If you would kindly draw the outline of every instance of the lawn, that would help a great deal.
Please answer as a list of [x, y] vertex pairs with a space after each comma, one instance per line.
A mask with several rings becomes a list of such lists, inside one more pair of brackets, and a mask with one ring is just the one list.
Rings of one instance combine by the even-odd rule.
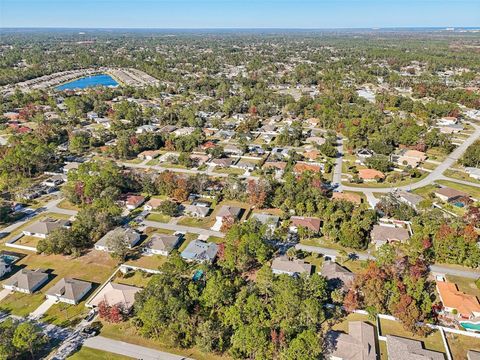
[[14, 243], [20, 245], [33, 247], [36, 248], [40, 239], [41, 238], [30, 236], [23, 236]]
[[428, 174], [427, 172], [423, 172], [421, 176], [416, 178], [406, 178], [400, 181], [392, 183], [388, 182], [364, 182], [359, 184], [353, 183], [346, 181], [342, 181], [342, 184], [349, 186], [356, 187], [382, 188], [390, 188], [409, 185], [417, 182], [421, 180], [427, 176]]
[[216, 167], [213, 172], [216, 173], [228, 174], [239, 175], [243, 175], [245, 172], [245, 170], [237, 168], [230, 167], [228, 168], [220, 168]]
[[150, 213], [147, 217], [146, 219], [150, 221], [154, 221], [162, 223], [167, 223], [170, 221], [171, 217], [167, 215], [159, 213]]
[[441, 162], [444, 161], [447, 156], [444, 150], [439, 148], [432, 148], [427, 150], [426, 154], [430, 160], [433, 160]]
[[[77, 325], [87, 314], [89, 311], [89, 309], [85, 307], [85, 300], [76, 305], [70, 305], [62, 302], [58, 302], [48, 309], [46, 313], [42, 317], [41, 321], [63, 327], [68, 327]], [[89, 294], [83, 299], [87, 300]]]
[[179, 225], [208, 229], [215, 223], [215, 218], [211, 216], [210, 216], [203, 218], [196, 218], [192, 217], [182, 216], [178, 222], [176, 223]]
[[103, 323], [103, 327], [101, 331], [101, 336], [138, 345], [157, 349], [158, 350], [173, 353], [198, 360], [230, 360], [231, 358], [227, 356], [222, 356], [208, 353], [204, 353], [195, 348], [189, 349], [183, 349], [170, 347], [161, 341], [142, 337], [130, 322], [122, 322], [124, 323], [117, 324]]
[[450, 349], [453, 359], [467, 359], [467, 354], [466, 356], [468, 350], [475, 350], [480, 351], [480, 340], [476, 338], [472, 337], [466, 336], [445, 332], [446, 337], [447, 339], [447, 343]]
[[72, 355], [67, 358], [70, 360], [93, 360], [91, 359], [100, 360], [128, 360], [133, 358], [104, 351], [90, 348], [83, 346], [76, 352]]
[[69, 201], [67, 199], [63, 199], [57, 206], [58, 208], [68, 210], [72, 210], [79, 211], [80, 209], [79, 207], [73, 204]]
[[393, 335], [412, 339], [417, 340], [423, 342], [426, 349], [440, 352], [444, 353], [445, 349], [443, 343], [440, 332], [436, 330], [426, 337], [422, 337], [414, 335], [408, 331], [404, 329], [401, 323], [397, 321], [388, 320], [384, 319], [380, 319], [380, 331], [382, 336], [389, 335]]
[[33, 311], [41, 305], [45, 300], [45, 295], [41, 292], [34, 294], [26, 294], [18, 292], [14, 292], [9, 295], [4, 299], [0, 303], [0, 311], [7, 312], [17, 316], [26, 317]]
[[165, 256], [157, 255], [153, 255], [151, 256], [141, 256], [135, 259], [129, 260], [125, 264], [148, 269], [157, 270], [161, 266], [167, 261], [167, 257]]
[[462, 171], [447, 169], [444, 173], [445, 176], [456, 179], [466, 181], [473, 183], [480, 184], [480, 180], [477, 180], [469, 176], [470, 175]]
[[425, 198], [429, 198], [429, 195], [433, 193], [438, 187], [432, 184], [433, 185], [429, 185], [419, 188], [418, 188], [412, 191], [412, 193], [419, 195]]
[[462, 184], [447, 180], [437, 180], [436, 182], [439, 184], [450, 187], [454, 189], [468, 193], [471, 196], [477, 199], [480, 199], [480, 187], [478, 187]]
[[126, 274], [125, 275], [121, 271], [117, 272], [113, 281], [115, 283], [145, 288], [153, 275], [142, 271], [132, 271]]

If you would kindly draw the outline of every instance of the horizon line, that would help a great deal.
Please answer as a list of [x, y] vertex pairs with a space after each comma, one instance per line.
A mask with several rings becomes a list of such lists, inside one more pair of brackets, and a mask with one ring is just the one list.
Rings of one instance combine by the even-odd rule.
[[7, 29], [63, 29], [67, 30], [72, 29], [72, 30], [83, 29], [102, 30], [100, 29], [109, 30], [159, 30], [345, 30], [356, 29], [360, 30], [367, 29], [371, 30], [390, 29], [480, 29], [480, 24], [476, 26], [447, 25], [439, 26], [387, 26], [375, 27], [377, 26], [355, 27], [260, 27], [182, 27], [94, 27], [88, 26], [84, 27], [80, 26], [71, 27], [57, 26], [10, 26], [6, 27], [0, 26], [0, 30]]

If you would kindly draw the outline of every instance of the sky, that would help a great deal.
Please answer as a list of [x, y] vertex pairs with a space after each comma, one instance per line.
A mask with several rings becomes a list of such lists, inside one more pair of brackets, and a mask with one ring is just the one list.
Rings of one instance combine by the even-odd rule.
[[0, 27], [56, 27], [79, 28], [358, 28], [381, 27], [480, 27], [480, 0], [0, 0]]

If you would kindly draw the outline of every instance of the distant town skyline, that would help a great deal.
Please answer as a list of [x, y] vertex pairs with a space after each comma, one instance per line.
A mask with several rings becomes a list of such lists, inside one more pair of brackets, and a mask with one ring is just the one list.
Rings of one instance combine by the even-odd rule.
[[473, 27], [480, 26], [480, 0], [300, 0], [143, 0], [0, 0], [0, 27], [57, 27], [80, 28], [254, 28], [358, 28], [383, 27]]

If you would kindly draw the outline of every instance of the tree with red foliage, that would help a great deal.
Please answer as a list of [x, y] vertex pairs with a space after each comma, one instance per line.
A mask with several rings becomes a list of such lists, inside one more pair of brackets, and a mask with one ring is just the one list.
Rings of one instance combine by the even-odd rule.
[[261, 208], [265, 205], [265, 202], [267, 198], [267, 190], [265, 182], [261, 181], [249, 180], [247, 186], [248, 202], [252, 205]]

